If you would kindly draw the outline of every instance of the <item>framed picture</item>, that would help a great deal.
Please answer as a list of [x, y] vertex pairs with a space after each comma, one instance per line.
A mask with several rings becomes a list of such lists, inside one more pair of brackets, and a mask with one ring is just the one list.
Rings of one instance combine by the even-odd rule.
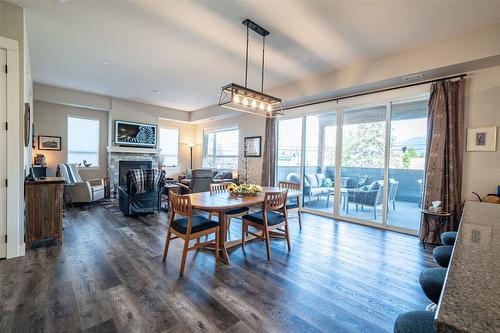
[[244, 156], [247, 157], [261, 157], [261, 136], [256, 136], [254, 137], [245, 137], [244, 140]]
[[470, 128], [467, 129], [467, 151], [496, 151], [497, 131], [497, 126], [492, 127]]
[[51, 150], [60, 151], [61, 149], [61, 137], [57, 136], [45, 136], [42, 135], [38, 136], [38, 149], [41, 150]]

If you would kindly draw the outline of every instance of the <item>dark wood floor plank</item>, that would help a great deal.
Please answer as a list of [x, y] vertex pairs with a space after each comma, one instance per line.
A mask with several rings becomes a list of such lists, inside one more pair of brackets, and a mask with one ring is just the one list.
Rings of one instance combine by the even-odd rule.
[[[96, 204], [66, 209], [63, 245], [29, 251], [25, 257], [0, 262], [0, 332], [78, 331], [89, 332], [359, 332], [391, 332], [395, 318], [400, 312], [424, 308], [429, 302], [420, 289], [417, 277], [425, 267], [434, 267], [431, 248], [424, 250], [415, 237], [304, 214], [302, 232], [298, 227], [297, 218], [290, 219], [292, 251], [288, 253], [285, 242], [276, 239], [271, 242], [272, 262], [267, 262], [265, 246], [262, 241], [250, 242], [244, 254], [239, 247], [230, 251], [231, 266], [216, 263], [213, 252], [207, 249], [189, 253], [184, 278], [178, 276], [182, 246], [181, 240], [172, 240], [167, 263], [162, 263], [161, 258], [166, 232], [167, 217], [165, 213], [136, 217], [126, 217], [119, 213], [112, 213]], [[235, 218], [231, 225], [230, 238], [240, 238], [241, 222]]]

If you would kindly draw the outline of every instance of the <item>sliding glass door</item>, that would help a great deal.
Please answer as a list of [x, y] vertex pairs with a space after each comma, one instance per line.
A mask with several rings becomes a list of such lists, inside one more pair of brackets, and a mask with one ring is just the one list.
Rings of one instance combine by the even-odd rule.
[[296, 118], [280, 120], [278, 124], [278, 164], [277, 180], [302, 181], [303, 187], [303, 206], [305, 211], [324, 214], [350, 221], [370, 224], [390, 229], [412, 233], [418, 231], [420, 219], [420, 207], [423, 193], [427, 122], [427, 95], [423, 97], [393, 101], [389, 100], [363, 107], [345, 107], [339, 106], [338, 110], [304, 115]]
[[389, 165], [388, 175], [389, 177], [387, 199], [388, 197], [387, 225], [412, 230], [418, 230], [420, 223], [420, 209], [423, 193], [425, 154], [426, 150], [427, 118], [428, 113], [427, 100], [419, 100], [415, 101], [408, 101], [392, 104], [390, 121], [391, 125]]
[[277, 181], [285, 181], [300, 182], [302, 158], [302, 127], [303, 121], [302, 117], [289, 119], [279, 121], [278, 125], [277, 174]]
[[304, 195], [304, 207], [321, 212], [333, 213], [334, 202], [333, 198], [334, 192], [333, 184], [335, 172], [336, 134], [337, 112], [329, 112], [305, 117], [305, 150], [303, 183]]
[[341, 177], [334, 182], [341, 186], [339, 195], [341, 200], [340, 215], [348, 216], [356, 219], [373, 221], [378, 223], [382, 222], [384, 199], [384, 189], [385, 183], [384, 172], [386, 129], [386, 105], [365, 108], [345, 110], [343, 114], [341, 162]]

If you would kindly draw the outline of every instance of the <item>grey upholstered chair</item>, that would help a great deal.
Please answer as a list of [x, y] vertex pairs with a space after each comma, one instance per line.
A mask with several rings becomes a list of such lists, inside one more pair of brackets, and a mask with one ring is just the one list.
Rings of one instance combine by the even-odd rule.
[[103, 199], [105, 195], [104, 182], [102, 179], [83, 180], [80, 175], [76, 164], [63, 163], [58, 165], [57, 170], [57, 175], [65, 179], [65, 192], [69, 197], [70, 203], [89, 203]]
[[204, 192], [208, 192], [210, 189], [210, 185], [213, 181], [213, 173], [211, 169], [192, 169], [192, 177], [189, 186], [191, 193]]

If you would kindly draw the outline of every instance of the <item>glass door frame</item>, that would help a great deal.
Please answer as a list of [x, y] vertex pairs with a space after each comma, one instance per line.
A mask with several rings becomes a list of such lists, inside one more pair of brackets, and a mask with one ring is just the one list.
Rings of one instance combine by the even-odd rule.
[[375, 227], [380, 229], [389, 230], [412, 235], [418, 235], [419, 231], [387, 224], [388, 193], [390, 160], [391, 130], [391, 125], [392, 105], [412, 102], [416, 101], [429, 100], [429, 92], [418, 92], [416, 93], [403, 95], [403, 97], [393, 97], [381, 98], [377, 101], [369, 103], [354, 104], [347, 106], [339, 106], [328, 109], [300, 113], [281, 118], [280, 120], [285, 120], [295, 118], [302, 118], [301, 163], [300, 169], [301, 181], [303, 183], [305, 175], [305, 163], [306, 125], [306, 117], [327, 112], [336, 112], [337, 120], [336, 142], [335, 173], [336, 176], [341, 174], [342, 149], [343, 139], [343, 121], [345, 111], [361, 108], [376, 106], [385, 106], [385, 124], [384, 165], [384, 199], [382, 207], [381, 222], [374, 222], [340, 214], [340, 200], [341, 190], [340, 186], [335, 186], [333, 202], [333, 213], [325, 212], [307, 208], [303, 206], [302, 211], [309, 213], [363, 225]]

